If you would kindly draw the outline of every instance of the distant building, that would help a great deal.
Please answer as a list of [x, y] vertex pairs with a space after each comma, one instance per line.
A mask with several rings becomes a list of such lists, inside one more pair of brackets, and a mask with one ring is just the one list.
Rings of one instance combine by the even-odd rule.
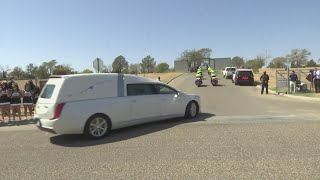
[[[206, 60], [205, 59], [204, 64], [207, 64], [212, 68], [216, 70], [221, 70], [226, 67], [231, 66], [231, 58], [212, 58], [214, 59]], [[175, 72], [188, 72], [188, 66], [186, 62], [184, 61], [176, 61], [175, 60], [174, 65]], [[191, 66], [191, 70], [196, 68], [192, 65]]]

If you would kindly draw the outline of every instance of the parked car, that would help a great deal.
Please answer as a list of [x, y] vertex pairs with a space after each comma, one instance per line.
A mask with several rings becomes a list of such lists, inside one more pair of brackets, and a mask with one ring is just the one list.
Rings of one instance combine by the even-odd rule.
[[229, 75], [227, 75], [229, 70], [230, 72], [231, 70], [231, 72], [236, 70], [236, 68], [234, 67], [225, 67], [222, 72], [224, 78], [232, 78], [232, 76], [229, 72]]
[[137, 76], [111, 73], [107, 74], [99, 73], [97, 74], [79, 74], [73, 75], [51, 76], [41, 93], [35, 108], [35, 117], [39, 129], [48, 131], [59, 134], [84, 134], [92, 138], [100, 138], [106, 136], [111, 130], [143, 123], [184, 116], [188, 118], [195, 118], [200, 111], [200, 96], [189, 94], [180, 91], [164, 83], [155, 80]]
[[234, 73], [235, 75], [236, 68], [227, 68], [227, 70], [225, 78], [228, 79], [232, 79], [233, 75]]
[[233, 80], [232, 80], [235, 84], [236, 85], [248, 84], [249, 85], [254, 85], [254, 75], [252, 69], [237, 69], [233, 77]]

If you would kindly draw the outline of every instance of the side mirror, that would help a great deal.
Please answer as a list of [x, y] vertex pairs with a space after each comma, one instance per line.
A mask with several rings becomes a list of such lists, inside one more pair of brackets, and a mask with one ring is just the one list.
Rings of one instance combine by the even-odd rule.
[[177, 92], [178, 97], [179, 96], [181, 95], [181, 91], [179, 89]]

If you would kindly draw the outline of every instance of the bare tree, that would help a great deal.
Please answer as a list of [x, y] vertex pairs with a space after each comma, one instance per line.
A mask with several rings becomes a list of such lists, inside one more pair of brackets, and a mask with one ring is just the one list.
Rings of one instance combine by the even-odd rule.
[[8, 65], [4, 66], [0, 66], [0, 72], [1, 70], [0, 74], [2, 75], [0, 75], [2, 78], [6, 78], [8, 74], [9, 73], [7, 72], [11, 70]]

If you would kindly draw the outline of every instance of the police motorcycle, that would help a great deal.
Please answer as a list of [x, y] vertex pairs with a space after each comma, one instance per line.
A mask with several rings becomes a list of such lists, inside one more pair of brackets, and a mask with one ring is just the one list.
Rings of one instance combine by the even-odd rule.
[[202, 78], [202, 76], [203, 78], [202, 73], [197, 73], [196, 76], [195, 84], [199, 87], [203, 84]]
[[218, 84], [218, 80], [216, 76], [216, 73], [213, 71], [211, 71], [211, 76], [210, 74], [211, 78], [211, 83], [214, 87], [215, 86]]

